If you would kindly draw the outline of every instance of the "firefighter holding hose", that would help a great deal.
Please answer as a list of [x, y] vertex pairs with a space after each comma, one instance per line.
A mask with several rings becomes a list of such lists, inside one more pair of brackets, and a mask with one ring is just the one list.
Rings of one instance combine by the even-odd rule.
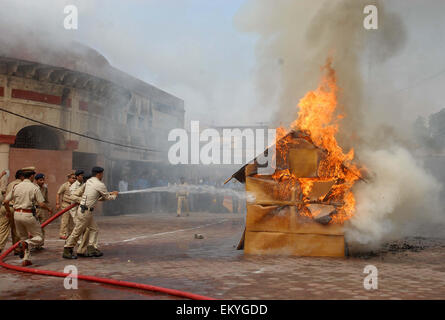
[[[35, 182], [36, 184], [39, 188], [45, 200], [45, 204], [49, 207], [48, 192], [48, 188], [45, 182], [45, 176], [43, 173], [39, 173], [35, 175]], [[36, 217], [41, 225], [44, 222], [49, 218], [48, 211], [38, 206], [36, 208]], [[43, 236], [43, 240], [42, 241], [41, 246], [37, 246], [36, 249], [42, 249], [44, 244], [45, 231], [42, 229]]]
[[[79, 169], [74, 173], [76, 180], [76, 181], [70, 185], [69, 190], [69, 195], [71, 202], [72, 204], [73, 202], [73, 194], [84, 185], [85, 180], [84, 177], [84, 171]], [[74, 227], [77, 211], [77, 207], [74, 207], [69, 211], [73, 221], [73, 225]], [[74, 199], [76, 199], [76, 196], [74, 196]], [[71, 233], [71, 229], [69, 233]]]
[[[19, 239], [16, 230], [15, 226], [14, 219], [13, 201], [9, 201], [9, 205], [11, 212], [8, 218], [7, 213], [5, 206], [0, 207], [0, 250], [1, 252], [4, 248], [8, 239], [9, 235], [11, 235], [12, 241], [15, 244]], [[5, 196], [11, 192], [16, 185], [23, 181], [24, 178], [22, 170], [18, 170], [15, 175], [15, 179], [7, 185], [4, 195]], [[18, 255], [19, 253], [18, 249], [14, 249], [14, 255]]]
[[36, 247], [41, 246], [43, 239], [42, 229], [36, 215], [35, 206], [37, 205], [41, 208], [45, 209], [52, 214], [52, 210], [47, 205], [39, 187], [32, 182], [36, 174], [35, 169], [32, 167], [22, 169], [24, 180], [15, 186], [11, 192], [7, 195], [4, 202], [7, 213], [8, 216], [12, 214], [9, 205], [10, 201], [14, 201], [13, 207], [14, 209], [14, 218], [16, 230], [20, 239], [19, 248], [20, 257], [23, 259], [22, 266], [27, 266], [32, 265], [31, 259], [30, 248], [31, 246]]
[[[56, 197], [56, 210], [64, 209], [70, 205], [70, 186], [76, 181], [76, 177], [74, 173], [71, 173], [67, 175], [68, 180], [62, 184], [57, 192]], [[73, 229], [74, 222], [73, 217], [69, 211], [63, 214], [61, 219], [60, 230], [59, 235], [60, 239], [66, 240]]]
[[98, 229], [93, 217], [93, 211], [97, 201], [104, 200], [115, 200], [118, 194], [118, 191], [109, 192], [102, 181], [104, 173], [103, 174], [104, 169], [100, 167], [94, 167], [92, 170], [92, 176], [85, 184], [85, 188], [76, 216], [75, 227], [66, 241], [62, 257], [68, 259], [75, 259], [78, 257], [72, 252], [79, 239], [87, 228], [89, 228], [89, 236], [87, 248], [87, 255], [97, 257], [104, 255], [93, 245], [97, 243]]
[[[89, 237], [91, 230], [93, 234], [98, 230], [94, 229], [94, 225], [86, 228], [82, 235], [78, 241], [77, 254], [77, 256], [84, 257], [97, 257], [102, 255], [99, 250], [92, 252], [91, 247], [90, 248], [90, 254], [87, 253], [87, 247], [89, 243]], [[81, 186], [71, 193], [72, 204], [73, 203], [81, 204], [82, 197], [85, 191], [86, 182], [91, 178], [91, 175], [85, 175], [84, 178], [84, 182]], [[99, 237], [95, 236], [93, 246], [96, 249], [98, 249], [98, 238]], [[71, 210], [76, 210], [76, 214], [74, 218], [75, 223], [77, 223], [77, 206]]]

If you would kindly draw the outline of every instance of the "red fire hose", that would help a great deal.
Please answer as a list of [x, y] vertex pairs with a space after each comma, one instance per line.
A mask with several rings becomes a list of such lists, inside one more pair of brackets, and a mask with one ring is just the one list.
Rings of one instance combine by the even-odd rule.
[[[162, 293], [194, 300], [215, 300], [212, 298], [178, 290], [160, 287], [138, 283], [90, 276], [82, 275], [78, 274], [77, 279], [94, 282], [126, 287], [133, 288]], [[7, 250], [0, 256], [0, 266], [8, 269], [35, 274], [59, 277], [72, 277], [71, 274], [47, 270], [43, 270], [11, 265], [2, 261], [9, 254], [18, 246], [19, 242], [17, 242]], [[42, 224], [41, 227], [43, 228], [57, 218], [77, 205], [78, 204], [73, 204], [54, 215]]]

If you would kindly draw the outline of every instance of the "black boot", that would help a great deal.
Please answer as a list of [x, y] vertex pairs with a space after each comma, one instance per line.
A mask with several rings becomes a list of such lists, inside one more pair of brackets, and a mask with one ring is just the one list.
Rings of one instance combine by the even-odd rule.
[[76, 257], [73, 253], [73, 248], [70, 248], [64, 247], [63, 255], [62, 257], [66, 259], [77, 259], [77, 255]]
[[25, 252], [25, 251], [28, 247], [28, 245], [26, 241], [20, 241], [18, 246], [19, 250], [18, 249], [19, 254], [19, 256], [22, 260], [24, 258]]
[[103, 256], [103, 254], [99, 249], [95, 249], [95, 257], [99, 257]]
[[104, 254], [93, 246], [92, 245], [88, 245], [87, 247], [87, 251], [86, 256], [89, 257], [99, 257], [103, 255]]

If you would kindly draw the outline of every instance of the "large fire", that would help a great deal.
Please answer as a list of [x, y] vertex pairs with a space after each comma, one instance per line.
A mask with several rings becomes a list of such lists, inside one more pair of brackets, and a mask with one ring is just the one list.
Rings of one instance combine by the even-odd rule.
[[[353, 216], [355, 209], [355, 198], [351, 189], [357, 180], [361, 178], [359, 169], [352, 161], [354, 157], [354, 149], [344, 154], [335, 137], [339, 129], [338, 121], [344, 117], [336, 113], [338, 88], [336, 84], [336, 75], [329, 59], [323, 69], [323, 77], [317, 89], [309, 92], [298, 102], [298, 117], [291, 125], [289, 131], [282, 127], [278, 129], [276, 150], [277, 154], [277, 167], [272, 177], [278, 183], [279, 187], [277, 191], [281, 200], [292, 198], [292, 194], [297, 188], [302, 197], [299, 201], [299, 214], [310, 216], [307, 206], [311, 204], [331, 205], [335, 207], [335, 213], [330, 215], [332, 219], [329, 223], [342, 223]], [[297, 134], [299, 139], [304, 139], [323, 151], [324, 156], [319, 161], [316, 177], [303, 178], [295, 176], [289, 169], [287, 158], [296, 134], [288, 134], [293, 132]], [[332, 186], [328, 193], [316, 199], [311, 198], [310, 194], [315, 183], [332, 181]]]

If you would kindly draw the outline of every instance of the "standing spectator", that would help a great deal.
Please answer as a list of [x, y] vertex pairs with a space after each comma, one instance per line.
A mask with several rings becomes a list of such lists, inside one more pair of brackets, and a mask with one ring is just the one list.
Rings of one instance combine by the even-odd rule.
[[177, 217], [180, 217], [183, 209], [185, 209], [186, 213], [186, 216], [189, 216], [189, 210], [188, 197], [189, 193], [186, 188], [187, 184], [184, 177], [181, 177], [179, 187], [184, 187], [179, 189], [176, 194], [177, 200]]
[[124, 192], [128, 191], [128, 185], [129, 185], [127, 181], [122, 177], [118, 184], [119, 192]]

